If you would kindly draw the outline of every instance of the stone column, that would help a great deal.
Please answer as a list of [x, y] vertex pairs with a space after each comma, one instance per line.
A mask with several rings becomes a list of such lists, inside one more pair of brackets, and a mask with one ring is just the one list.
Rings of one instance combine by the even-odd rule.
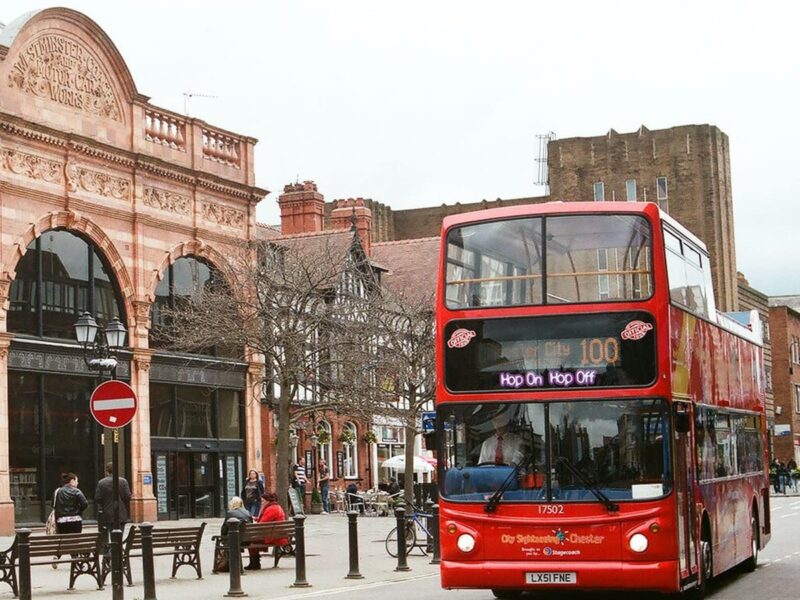
[[15, 521], [14, 505], [10, 495], [10, 485], [9, 460], [10, 456], [9, 445], [9, 409], [8, 386], [8, 361], [9, 347], [13, 334], [2, 332], [0, 336], [0, 536], [14, 535]]
[[132, 493], [131, 508], [131, 517], [133, 522], [152, 522], [157, 520], [157, 505], [153, 490], [153, 479], [151, 467], [150, 422], [149, 389], [149, 371], [153, 350], [145, 349], [134, 349], [131, 367], [131, 384], [136, 394], [138, 401], [138, 407], [137, 412], [131, 424], [131, 471], [132, 475], [131, 488]]
[[264, 465], [265, 458], [262, 449], [261, 420], [261, 383], [265, 365], [259, 361], [250, 361], [248, 368], [244, 395], [245, 413], [245, 471], [254, 468], [265, 472]]

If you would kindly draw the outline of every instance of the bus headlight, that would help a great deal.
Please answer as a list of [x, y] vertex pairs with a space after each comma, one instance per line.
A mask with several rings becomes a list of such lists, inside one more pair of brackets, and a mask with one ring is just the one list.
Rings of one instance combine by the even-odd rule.
[[461, 551], [466, 553], [470, 552], [474, 549], [475, 545], [475, 539], [471, 534], [464, 533], [459, 536], [457, 540], [457, 546]]
[[646, 536], [640, 533], [636, 533], [630, 538], [629, 543], [631, 550], [638, 553], [644, 552], [648, 546], [648, 540]]

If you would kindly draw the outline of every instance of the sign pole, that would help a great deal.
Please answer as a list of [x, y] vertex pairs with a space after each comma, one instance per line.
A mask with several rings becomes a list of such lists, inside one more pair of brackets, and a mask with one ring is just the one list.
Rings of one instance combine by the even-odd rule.
[[[122, 565], [122, 533], [120, 529], [119, 504], [119, 455], [118, 451], [119, 435], [119, 429], [115, 427], [112, 431], [112, 484], [113, 518], [112, 531], [110, 536], [112, 556], [112, 600], [124, 600], [124, 595]], [[116, 366], [110, 373], [111, 381], [116, 380]]]
[[97, 422], [112, 431], [112, 520], [110, 536], [112, 591], [113, 600], [124, 600], [122, 553], [122, 536], [119, 503], [119, 430], [129, 424], [136, 413], [138, 403], [134, 390], [125, 383], [114, 379], [114, 372], [111, 379], [96, 387], [90, 399], [90, 411]]

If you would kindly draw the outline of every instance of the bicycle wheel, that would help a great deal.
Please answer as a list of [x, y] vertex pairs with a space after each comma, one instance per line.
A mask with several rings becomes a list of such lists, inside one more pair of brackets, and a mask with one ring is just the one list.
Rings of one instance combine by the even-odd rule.
[[[398, 545], [397, 532], [397, 528], [395, 527], [388, 534], [385, 541], [385, 546], [388, 554], [396, 559], [397, 556]], [[416, 534], [413, 522], [409, 522], [405, 524], [406, 533], [406, 554], [407, 556], [416, 544]]]

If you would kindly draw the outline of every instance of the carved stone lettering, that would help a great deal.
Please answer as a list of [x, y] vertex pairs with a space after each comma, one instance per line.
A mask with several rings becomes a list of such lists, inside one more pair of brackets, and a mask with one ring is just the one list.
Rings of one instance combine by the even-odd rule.
[[211, 222], [230, 227], [240, 229], [244, 228], [245, 216], [244, 212], [228, 207], [211, 203], [203, 203], [203, 215], [205, 220]]
[[119, 101], [103, 67], [91, 52], [78, 42], [61, 35], [47, 34], [33, 40], [20, 53], [16, 61], [12, 66], [8, 78], [9, 86], [40, 97], [46, 98], [63, 105], [114, 120], [120, 121], [122, 117]]
[[73, 192], [79, 189], [103, 196], [127, 201], [131, 200], [131, 181], [79, 166], [72, 162], [68, 162], [65, 169], [68, 189]]
[[169, 191], [157, 188], [145, 186], [143, 190], [143, 201], [145, 205], [165, 211], [186, 215], [190, 214], [190, 199], [186, 196]]
[[0, 148], [0, 167], [16, 174], [53, 183], [63, 183], [63, 165], [61, 162], [7, 148]]

